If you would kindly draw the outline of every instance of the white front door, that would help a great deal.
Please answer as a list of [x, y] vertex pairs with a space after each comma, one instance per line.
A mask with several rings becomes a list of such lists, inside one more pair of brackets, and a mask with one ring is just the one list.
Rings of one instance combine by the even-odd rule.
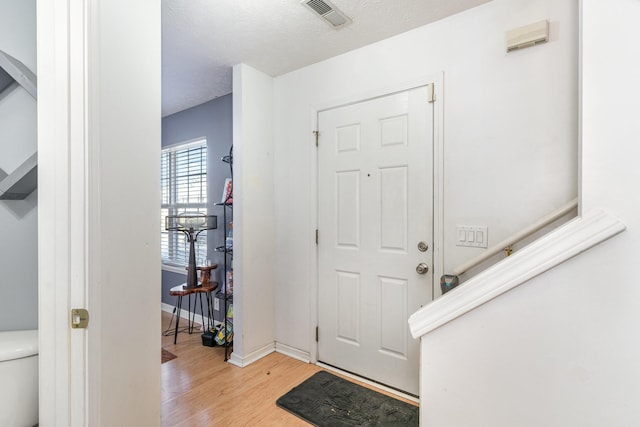
[[[428, 87], [414, 89], [321, 112], [318, 118], [319, 142], [319, 334], [318, 351], [319, 361], [416, 395], [419, 382], [419, 343], [410, 337], [407, 320], [410, 315], [432, 299], [433, 281], [432, 271], [433, 209], [433, 104], [428, 102]], [[415, 270], [421, 264], [428, 266], [429, 272], [420, 274]]]

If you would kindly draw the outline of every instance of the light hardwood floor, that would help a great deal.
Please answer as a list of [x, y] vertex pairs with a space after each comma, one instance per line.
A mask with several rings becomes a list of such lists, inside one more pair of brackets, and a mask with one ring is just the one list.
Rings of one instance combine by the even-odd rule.
[[[177, 344], [173, 345], [173, 336], [162, 336], [162, 346], [178, 357], [163, 364], [161, 368], [162, 382], [162, 425], [166, 427], [207, 426], [307, 426], [310, 425], [275, 405], [278, 398], [322, 368], [277, 353], [273, 353], [244, 368], [240, 368], [224, 362], [223, 348], [202, 346], [200, 331], [196, 331], [191, 335], [184, 333], [179, 333]], [[163, 331], [168, 327], [171, 315], [163, 311], [162, 318]]]

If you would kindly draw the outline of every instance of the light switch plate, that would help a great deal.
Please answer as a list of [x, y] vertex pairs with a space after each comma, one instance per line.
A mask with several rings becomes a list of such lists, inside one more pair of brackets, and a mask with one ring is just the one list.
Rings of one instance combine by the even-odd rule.
[[488, 246], [488, 228], [485, 226], [473, 226], [457, 225], [456, 235], [457, 237], [456, 246], [487, 248]]

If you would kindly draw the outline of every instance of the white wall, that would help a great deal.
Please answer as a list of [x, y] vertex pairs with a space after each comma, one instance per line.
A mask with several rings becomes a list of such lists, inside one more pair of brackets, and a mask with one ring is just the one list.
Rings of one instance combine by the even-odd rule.
[[269, 352], [274, 350], [274, 234], [273, 131], [273, 78], [241, 63], [233, 68], [233, 78], [234, 212], [234, 348], [231, 362], [242, 366]]
[[582, 206], [584, 213], [599, 207], [620, 218], [627, 226], [627, 231], [425, 336], [422, 347], [422, 423], [433, 426], [586, 426], [637, 426], [640, 422], [636, 401], [640, 393], [640, 344], [636, 327], [640, 322], [640, 289], [637, 283], [638, 246], [640, 242], [640, 199], [636, 196], [640, 173], [634, 162], [640, 155], [640, 130], [636, 124], [640, 103], [637, 96], [640, 86], [636, 73], [640, 66], [640, 48], [636, 42], [640, 37], [640, 4], [635, 0], [583, 0], [582, 187]]
[[[444, 71], [444, 215], [444, 253], [445, 271], [478, 254], [481, 249], [461, 248], [454, 246], [456, 224], [489, 226], [489, 244], [494, 244], [575, 197], [577, 192], [577, 2], [573, 0], [552, 1], [496, 0], [468, 11], [406, 33], [276, 78], [275, 83], [276, 334], [277, 342], [309, 352], [314, 321], [309, 314], [310, 304], [313, 309], [314, 258], [313, 231], [316, 226], [313, 212], [315, 147], [312, 142], [314, 108], [336, 105], [344, 100], [384, 93], [386, 89]], [[551, 38], [549, 43], [509, 54], [505, 52], [505, 31], [547, 18], [551, 24]]]
[[[37, 266], [37, 192], [33, 192], [25, 201], [0, 201], [0, 278], [0, 291], [4, 296], [0, 301], [0, 330], [23, 329], [36, 329], [38, 321]], [[14, 89], [7, 89], [0, 97], [0, 168], [7, 173], [11, 173], [36, 151], [37, 137], [36, 101], [20, 86]], [[36, 0], [19, 1], [13, 0], [0, 0], [0, 50], [23, 62], [27, 67], [36, 73]]]
[[[160, 199], [161, 100], [161, 4], [154, 0], [137, 1], [135, 5], [125, 0], [100, 1], [100, 20], [94, 30], [99, 31], [93, 66], [94, 87], [92, 111], [92, 143], [99, 141], [99, 154], [91, 172], [100, 187], [99, 199], [91, 212], [99, 221], [100, 248], [97, 257], [100, 284], [90, 289], [92, 306], [100, 309], [100, 331], [93, 336], [101, 341], [93, 344], [90, 355], [100, 370], [96, 380], [100, 388], [99, 407], [92, 410], [102, 425], [160, 425], [160, 370], [158, 353], [161, 345], [160, 334], [151, 333], [160, 330], [160, 221], [158, 214]], [[98, 424], [96, 419], [88, 424]]]

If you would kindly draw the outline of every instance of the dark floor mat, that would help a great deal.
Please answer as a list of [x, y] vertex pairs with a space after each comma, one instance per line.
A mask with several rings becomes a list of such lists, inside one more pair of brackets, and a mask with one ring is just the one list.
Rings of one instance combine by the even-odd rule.
[[412, 405], [343, 379], [327, 372], [322, 371], [317, 373], [278, 399], [276, 403], [280, 407], [316, 426], [322, 427], [327, 426], [419, 426], [419, 408]]

